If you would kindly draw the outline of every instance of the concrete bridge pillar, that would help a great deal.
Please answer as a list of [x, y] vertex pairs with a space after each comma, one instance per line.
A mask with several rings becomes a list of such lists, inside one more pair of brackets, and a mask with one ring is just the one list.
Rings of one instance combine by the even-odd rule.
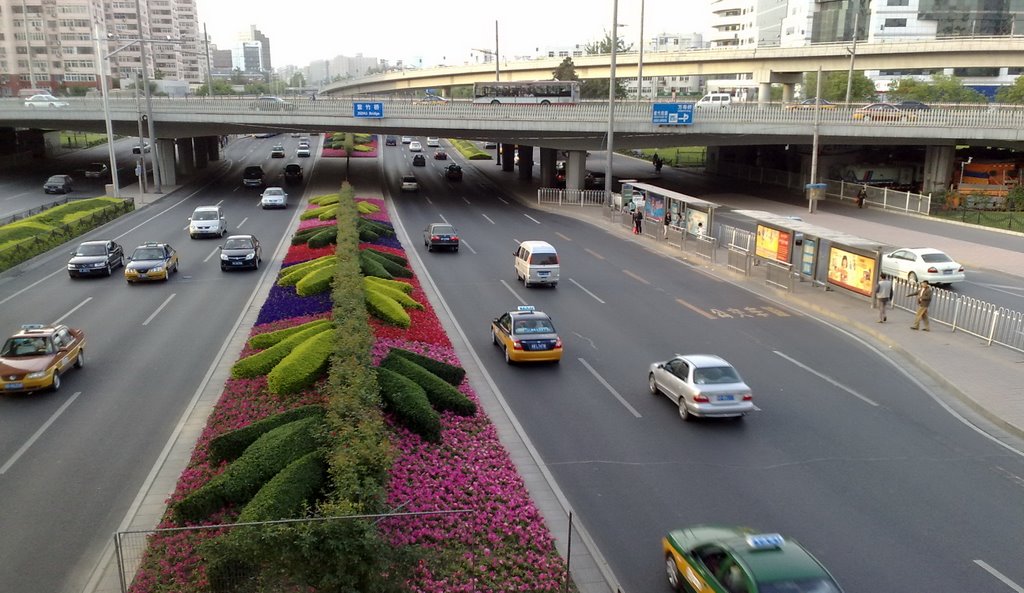
[[21, 151], [29, 151], [34, 158], [46, 158], [46, 145], [45, 134], [42, 130], [36, 129], [25, 129], [17, 132], [18, 138], [18, 143]]
[[586, 157], [586, 151], [573, 150], [575, 151], [569, 151], [566, 166], [566, 189], [585, 189]]
[[220, 136], [207, 136], [202, 138], [205, 142], [205, 149], [207, 156], [208, 162], [216, 162], [221, 160], [220, 141]]
[[209, 163], [207, 143], [206, 137], [196, 137], [192, 138], [195, 161], [195, 165], [198, 170], [206, 169]]
[[176, 163], [178, 175], [187, 176], [193, 173], [195, 169], [195, 157], [192, 138], [179, 138], [175, 140], [178, 153], [178, 158]]
[[771, 98], [771, 82], [761, 82], [758, 86], [758, 93], [757, 102], [760, 104], [764, 104], [770, 102]]
[[540, 148], [540, 181], [541, 187], [554, 187], [558, 150], [550, 148]]
[[511, 172], [514, 170], [514, 163], [515, 145], [511, 144], [503, 144], [505, 143], [499, 145], [498, 149], [500, 152], [502, 171]]
[[795, 84], [793, 83], [782, 83], [782, 101], [785, 103], [790, 103], [793, 101]]
[[533, 158], [534, 148], [531, 146], [519, 145], [517, 149], [519, 160], [519, 177], [523, 179], [528, 179], [532, 178]]
[[948, 190], [954, 172], [955, 160], [955, 146], [929, 145], [926, 149], [923, 176], [922, 193], [926, 194]]
[[16, 128], [0, 127], [0, 155], [10, 155], [16, 153], [18, 150], [18, 135], [15, 129]]
[[162, 185], [177, 185], [177, 174], [175, 168], [175, 139], [156, 138], [157, 150], [159, 155], [161, 176]]

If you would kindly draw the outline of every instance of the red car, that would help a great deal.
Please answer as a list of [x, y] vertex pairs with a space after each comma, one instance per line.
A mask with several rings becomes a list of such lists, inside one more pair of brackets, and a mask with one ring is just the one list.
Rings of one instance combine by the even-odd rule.
[[434, 160], [447, 160], [448, 156], [446, 152], [442, 149], [437, 149], [434, 153]]

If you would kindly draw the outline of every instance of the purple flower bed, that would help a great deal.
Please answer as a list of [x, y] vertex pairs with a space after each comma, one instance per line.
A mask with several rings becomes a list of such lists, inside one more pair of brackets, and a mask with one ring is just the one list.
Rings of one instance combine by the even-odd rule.
[[289, 318], [328, 312], [332, 309], [331, 295], [329, 291], [307, 297], [298, 296], [294, 286], [275, 286], [271, 288], [266, 301], [260, 311], [256, 324], [259, 325]]

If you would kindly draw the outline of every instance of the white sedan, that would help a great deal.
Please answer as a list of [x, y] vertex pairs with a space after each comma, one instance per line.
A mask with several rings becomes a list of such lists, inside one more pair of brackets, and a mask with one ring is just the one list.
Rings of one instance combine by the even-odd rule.
[[411, 152], [422, 152], [422, 145], [418, 140], [410, 142], [408, 150]]
[[648, 380], [649, 391], [654, 395], [663, 394], [677, 404], [680, 417], [687, 421], [697, 417], [733, 417], [740, 418], [754, 410], [751, 390], [732, 366], [719, 356], [706, 354], [677, 355], [668, 361], [650, 364]]
[[288, 194], [280, 187], [267, 187], [261, 195], [261, 209], [276, 208], [287, 208], [288, 200]]
[[927, 281], [932, 284], [947, 285], [965, 280], [965, 271], [963, 266], [952, 259], [945, 253], [939, 250], [930, 248], [904, 248], [883, 255], [881, 259], [881, 273], [905, 279], [911, 282]]
[[70, 104], [51, 95], [47, 94], [38, 94], [27, 98], [24, 103], [25, 107], [34, 108], [59, 108], [66, 107]]

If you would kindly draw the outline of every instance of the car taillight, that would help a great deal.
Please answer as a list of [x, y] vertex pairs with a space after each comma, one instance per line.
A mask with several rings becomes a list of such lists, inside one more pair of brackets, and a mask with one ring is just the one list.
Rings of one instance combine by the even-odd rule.
[[556, 338], [554, 347], [557, 348], [562, 348], [562, 342], [560, 338]]
[[521, 343], [520, 340], [513, 340], [512, 345], [513, 343], [513, 349], [516, 350], [522, 350], [523, 348]]
[[696, 394], [693, 398], [695, 402], [700, 403], [709, 403], [709, 399], [706, 395], [700, 394]]
[[454, 241], [458, 241], [459, 239], [459, 237], [455, 235], [453, 235], [449, 238]]
[[742, 400], [745, 401], [752, 401], [752, 394], [744, 394]]
[[961, 265], [958, 271], [959, 272], [964, 272], [965, 270], [966, 269], [962, 266]]
[[938, 273], [938, 269], [935, 267], [933, 266], [928, 268], [927, 272], [932, 274], [936, 274]]
[[432, 235], [431, 238], [431, 240], [440, 240], [440, 237], [437, 235]]

